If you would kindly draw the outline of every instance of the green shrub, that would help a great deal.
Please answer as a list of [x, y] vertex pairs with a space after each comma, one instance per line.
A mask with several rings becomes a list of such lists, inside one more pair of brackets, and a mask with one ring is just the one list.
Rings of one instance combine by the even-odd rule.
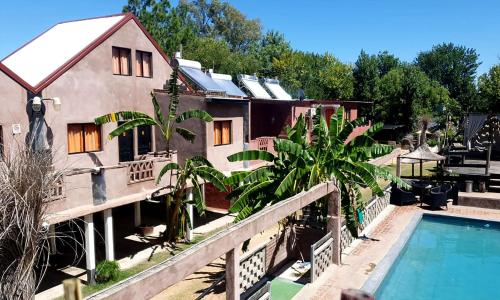
[[106, 260], [99, 263], [96, 268], [96, 282], [100, 283], [104, 283], [117, 278], [119, 274], [120, 270], [118, 263], [115, 261], [110, 261]]

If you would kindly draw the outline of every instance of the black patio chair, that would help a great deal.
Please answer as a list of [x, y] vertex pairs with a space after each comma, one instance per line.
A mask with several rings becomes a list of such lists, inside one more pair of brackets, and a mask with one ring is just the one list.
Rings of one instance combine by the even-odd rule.
[[416, 198], [412, 191], [408, 191], [404, 189], [399, 187], [395, 184], [393, 184], [391, 190], [391, 192], [390, 203], [396, 205], [400, 206], [404, 205], [408, 205], [416, 203]]
[[447, 190], [443, 192], [441, 191], [441, 187], [434, 187], [436, 188], [432, 188], [429, 194], [424, 196], [423, 200], [423, 204], [424, 203], [430, 206], [430, 208], [434, 210], [443, 206], [446, 206], [446, 209], [448, 209], [447, 202], [448, 199], [447, 194]]

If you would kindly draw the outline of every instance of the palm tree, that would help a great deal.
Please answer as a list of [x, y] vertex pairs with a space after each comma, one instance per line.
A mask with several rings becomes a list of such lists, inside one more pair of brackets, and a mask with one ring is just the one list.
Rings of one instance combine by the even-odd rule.
[[306, 138], [307, 132], [305, 118], [301, 115], [293, 128], [287, 128], [287, 139], [278, 138], [274, 140], [275, 155], [265, 151], [253, 150], [239, 152], [228, 157], [228, 161], [262, 160], [273, 163], [250, 171], [235, 172], [224, 182], [234, 187], [228, 198], [234, 200], [230, 211], [238, 214], [235, 221], [239, 221], [268, 206], [308, 189], [317, 184], [334, 179], [341, 192], [341, 202], [347, 224], [353, 235], [357, 236], [358, 219], [355, 209], [362, 206], [360, 188], [368, 187], [378, 195], [383, 195], [383, 191], [376, 180], [380, 177], [395, 182], [399, 185], [406, 185], [402, 180], [392, 174], [385, 168], [370, 164], [368, 160], [388, 154], [392, 151], [392, 146], [376, 144], [372, 136], [382, 128], [382, 124], [375, 124], [362, 135], [347, 142], [350, 133], [365, 122], [361, 119], [350, 122], [344, 119], [344, 112], [342, 107], [329, 119], [329, 127], [319, 108], [313, 121], [313, 140], [309, 145]]
[[154, 108], [155, 116], [151, 117], [145, 113], [134, 111], [127, 111], [113, 112], [99, 117], [95, 119], [95, 124], [103, 124], [113, 122], [125, 121], [109, 134], [109, 139], [117, 137], [127, 131], [139, 126], [149, 125], [150, 126], [156, 126], [160, 129], [161, 133], [165, 140], [167, 155], [170, 151], [170, 141], [174, 132], [180, 135], [185, 139], [193, 143], [196, 136], [196, 134], [189, 130], [178, 125], [187, 119], [196, 118], [209, 123], [213, 120], [209, 113], [196, 109], [188, 110], [180, 114], [177, 114], [179, 102], [179, 88], [177, 84], [178, 76], [178, 71], [174, 67], [169, 82], [169, 102], [168, 113], [165, 117], [162, 113], [161, 108], [153, 92], [151, 93], [152, 101]]
[[[162, 168], [157, 179], [158, 184], [162, 177], [168, 172], [174, 173], [177, 179], [175, 185], [171, 186], [171, 193], [167, 195], [167, 229], [165, 234], [168, 241], [173, 242], [180, 238], [184, 238], [187, 226], [192, 227], [188, 220], [190, 220], [187, 209], [187, 204], [194, 204], [199, 214], [203, 216], [205, 209], [205, 205], [202, 194], [200, 183], [200, 179], [206, 182], [210, 182], [217, 188], [222, 191], [226, 191], [223, 181], [225, 177], [220, 171], [216, 170], [208, 160], [200, 156], [195, 156], [186, 160], [184, 166], [180, 166], [176, 163], [169, 163]], [[192, 185], [193, 197], [192, 201], [186, 198], [186, 194], [189, 182]]]

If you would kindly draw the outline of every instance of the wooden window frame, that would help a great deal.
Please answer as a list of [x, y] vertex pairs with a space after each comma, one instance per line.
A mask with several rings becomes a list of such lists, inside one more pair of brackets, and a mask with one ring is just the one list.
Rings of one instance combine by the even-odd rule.
[[[121, 62], [120, 61], [118, 65], [119, 67], [119, 73], [115, 73], [113, 69], [113, 75], [124, 76], [132, 76], [132, 59], [131, 54], [132, 52], [130, 48], [127, 48], [112, 46], [112, 63], [113, 61], [113, 50], [116, 49], [118, 50], [118, 54], [119, 53], [122, 51], [127, 51], [128, 53], [128, 74], [124, 74], [122, 68]], [[118, 57], [120, 58], [121, 56], [119, 55]]]
[[[136, 50], [135, 58], [136, 60], [136, 77], [147, 78], [153, 78], [153, 57], [152, 52], [144, 51], [140, 50]], [[144, 64], [143, 55], [146, 54], [150, 56], [150, 61], [149, 72], [150, 76], [144, 76]], [[142, 75], [138, 75], [138, 70], [137, 68], [139, 64], [140, 66]], [[140, 58], [140, 63], [139, 60], [139, 56]]]
[[[214, 146], [220, 146], [231, 145], [233, 142], [233, 124], [232, 120], [217, 120], [213, 121], [213, 123], [214, 129], [213, 127], [214, 136]], [[223, 124], [225, 123], [229, 123], [229, 142], [227, 143], [222, 143], [222, 132]], [[221, 142], [220, 144], [216, 144], [215, 141], [215, 131], [216, 125], [217, 123], [221, 124], [221, 139], [220, 137]]]
[[[101, 125], [97, 125], [93, 123], [68, 123], [67, 126], [67, 139], [69, 139], [69, 126], [80, 126], [83, 134], [83, 151], [79, 152], [69, 152], [69, 146], [68, 149], [68, 155], [76, 154], [89, 153], [101, 152], [103, 148], [102, 139], [102, 127]], [[99, 149], [97, 150], [90, 151], [86, 151], [85, 138], [85, 125], [93, 125], [97, 126], [99, 133]]]

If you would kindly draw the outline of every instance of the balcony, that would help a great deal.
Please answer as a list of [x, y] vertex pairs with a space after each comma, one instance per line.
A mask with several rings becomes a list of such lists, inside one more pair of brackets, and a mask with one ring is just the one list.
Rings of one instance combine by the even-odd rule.
[[54, 187], [54, 196], [48, 199], [49, 203], [48, 212], [55, 215], [58, 222], [84, 215], [94, 211], [98, 211], [100, 206], [107, 208], [119, 206], [143, 200], [149, 197], [161, 187], [165, 187], [171, 183], [169, 174], [165, 175], [159, 185], [155, 182], [160, 171], [166, 164], [178, 161], [175, 153], [169, 157], [164, 156], [156, 157], [148, 155], [139, 160], [120, 163], [116, 165], [82, 169], [74, 169], [66, 171], [61, 183]]

